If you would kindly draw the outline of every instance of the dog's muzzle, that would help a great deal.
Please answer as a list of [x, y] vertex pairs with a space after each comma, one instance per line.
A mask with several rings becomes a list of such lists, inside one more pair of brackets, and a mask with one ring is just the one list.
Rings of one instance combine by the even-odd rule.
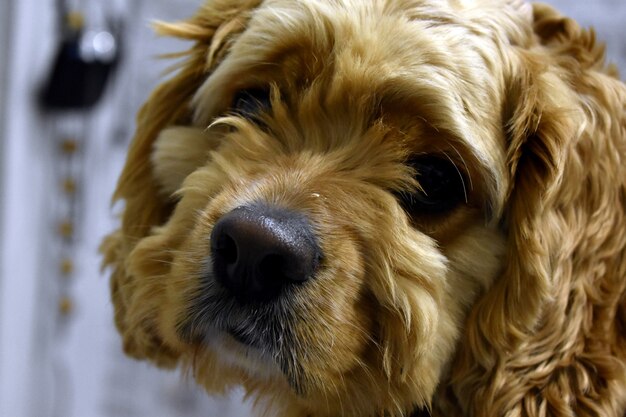
[[243, 303], [258, 303], [267, 302], [279, 296], [287, 286], [304, 283], [314, 277], [322, 258], [322, 253], [311, 225], [303, 214], [283, 208], [262, 204], [254, 204], [236, 208], [222, 217], [215, 225], [211, 235], [211, 252], [215, 279], [231, 292], [236, 299]]

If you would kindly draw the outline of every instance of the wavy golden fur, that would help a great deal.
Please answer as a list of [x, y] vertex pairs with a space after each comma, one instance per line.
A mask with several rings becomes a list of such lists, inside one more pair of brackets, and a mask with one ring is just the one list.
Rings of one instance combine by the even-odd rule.
[[[604, 61], [604, 51], [593, 34], [544, 4], [531, 6], [516, 0], [208, 0], [192, 19], [176, 24], [159, 24], [160, 33], [193, 41], [175, 75], [156, 89], [138, 115], [137, 130], [114, 198], [125, 202], [121, 227], [103, 242], [104, 262], [113, 268], [111, 287], [116, 322], [128, 354], [166, 367], [181, 366], [212, 394], [243, 384], [261, 414], [280, 417], [391, 416], [419, 415], [493, 417], [583, 416], [624, 417], [626, 407], [626, 88]], [[235, 208], [258, 201], [303, 213], [313, 226], [325, 258], [315, 277], [272, 306], [251, 307], [235, 303], [212, 279], [209, 239], [214, 223]], [[449, 213], [419, 216], [405, 211], [396, 196], [420, 186], [406, 160], [424, 154], [446, 155], [466, 177], [466, 202]], [[254, 121], [230, 110], [234, 94], [251, 87], [271, 90], [271, 109]], [[251, 347], [226, 334], [224, 322], [254, 335], [261, 346]]]

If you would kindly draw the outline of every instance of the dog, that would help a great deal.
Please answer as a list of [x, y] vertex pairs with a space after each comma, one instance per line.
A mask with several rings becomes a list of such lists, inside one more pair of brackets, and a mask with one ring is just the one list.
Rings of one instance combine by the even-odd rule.
[[136, 132], [113, 199], [125, 202], [120, 227], [103, 241], [104, 263], [112, 269], [111, 290], [116, 322], [126, 354], [166, 368], [181, 367], [210, 393], [218, 394], [243, 385], [259, 415], [287, 417], [460, 416], [589, 416], [622, 417], [626, 411], [626, 89], [593, 34], [548, 6], [513, 0], [208, 0], [191, 19], [174, 24], [158, 23], [159, 33], [192, 41], [175, 73], [154, 91], [138, 114]]

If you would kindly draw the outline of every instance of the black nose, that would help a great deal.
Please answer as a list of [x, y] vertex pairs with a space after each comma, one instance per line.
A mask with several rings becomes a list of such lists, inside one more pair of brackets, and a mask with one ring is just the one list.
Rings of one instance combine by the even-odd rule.
[[217, 280], [234, 294], [242, 302], [261, 302], [268, 301], [278, 296], [287, 285], [306, 282], [313, 276], [321, 260], [321, 251], [317, 243], [315, 235], [306, 217], [300, 213], [277, 207], [258, 204], [237, 208], [223, 216], [215, 225], [211, 235], [211, 248], [214, 274]]

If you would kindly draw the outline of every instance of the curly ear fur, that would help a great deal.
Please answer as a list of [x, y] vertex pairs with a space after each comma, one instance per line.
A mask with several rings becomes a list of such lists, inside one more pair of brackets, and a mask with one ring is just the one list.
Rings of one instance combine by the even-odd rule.
[[[172, 78], [159, 86], [140, 110], [137, 119], [137, 128], [113, 200], [125, 200], [121, 228], [107, 237], [101, 247], [104, 257], [104, 265], [112, 267], [111, 289], [115, 310], [115, 323], [123, 337], [125, 352], [137, 358], [149, 358], [162, 366], [173, 366], [179, 358], [174, 349], [164, 344], [157, 325], [156, 308], [165, 295], [159, 283], [159, 278], [167, 273], [171, 254], [158, 227], [166, 223], [175, 206], [175, 200], [170, 195], [176, 182], [180, 182], [200, 164], [206, 161], [206, 154], [179, 155], [178, 159], [165, 162], [178, 170], [177, 178], [167, 178], [154, 168], [153, 159], [164, 159], [163, 148], [181, 148], [164, 129], [174, 125], [190, 125], [192, 117], [190, 102], [200, 86], [227, 52], [230, 42], [245, 26], [248, 16], [246, 12], [259, 4], [261, 0], [214, 0], [205, 4], [193, 18], [177, 24], [157, 23], [157, 33], [194, 41], [194, 46], [184, 54], [185, 58]], [[181, 140], [202, 141], [201, 133], [196, 134], [186, 131]], [[136, 300], [152, 300], [152, 304], [141, 303]], [[158, 137], [160, 142], [155, 146]]]
[[517, 51], [508, 85], [510, 102], [503, 112], [508, 128], [508, 161], [512, 182], [504, 224], [509, 236], [508, 256], [502, 276], [474, 307], [453, 369], [451, 390], [445, 393], [448, 403], [440, 408], [471, 416], [619, 416], [626, 405], [626, 335], [624, 324], [626, 305], [626, 213], [626, 89], [619, 81], [613, 68], [606, 69], [603, 60], [603, 47], [595, 43], [594, 31], [582, 30], [573, 20], [562, 17], [547, 5], [534, 5], [534, 39]]

